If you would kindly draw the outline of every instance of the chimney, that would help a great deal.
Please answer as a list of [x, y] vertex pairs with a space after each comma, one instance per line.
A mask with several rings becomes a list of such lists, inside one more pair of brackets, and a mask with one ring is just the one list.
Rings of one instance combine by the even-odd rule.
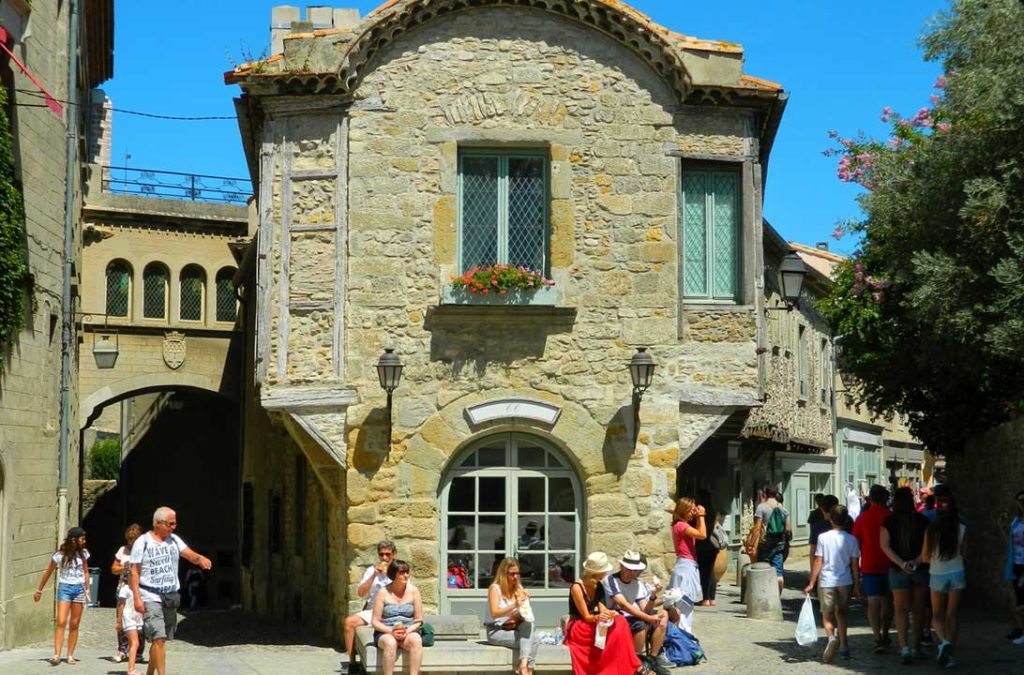
[[816, 249], [827, 252], [829, 249], [829, 243], [826, 241], [816, 242]]
[[283, 38], [287, 35], [294, 32], [308, 32], [314, 30], [343, 29], [355, 29], [360, 23], [359, 9], [337, 9], [324, 5], [306, 6], [305, 17], [303, 21], [299, 7], [287, 5], [273, 7], [271, 21], [271, 55], [283, 53]]

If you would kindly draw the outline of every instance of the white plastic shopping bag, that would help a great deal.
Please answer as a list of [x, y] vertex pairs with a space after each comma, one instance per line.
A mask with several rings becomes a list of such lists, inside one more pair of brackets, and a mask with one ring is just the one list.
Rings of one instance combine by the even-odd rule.
[[798, 619], [795, 635], [797, 643], [802, 646], [810, 646], [816, 644], [818, 640], [818, 634], [812, 601], [810, 595], [806, 595], [805, 600]]
[[596, 625], [595, 631], [594, 646], [600, 649], [604, 649], [605, 647], [607, 635], [608, 631], [613, 624], [613, 621], [598, 621]]

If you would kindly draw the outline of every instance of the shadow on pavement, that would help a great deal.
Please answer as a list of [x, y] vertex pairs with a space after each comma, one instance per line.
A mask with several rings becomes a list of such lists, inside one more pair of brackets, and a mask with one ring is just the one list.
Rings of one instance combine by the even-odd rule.
[[204, 610], [181, 613], [174, 640], [204, 647], [221, 647], [241, 645], [311, 646], [331, 649], [336, 646], [310, 628], [295, 624], [284, 623], [260, 617], [240, 609], [225, 610]]

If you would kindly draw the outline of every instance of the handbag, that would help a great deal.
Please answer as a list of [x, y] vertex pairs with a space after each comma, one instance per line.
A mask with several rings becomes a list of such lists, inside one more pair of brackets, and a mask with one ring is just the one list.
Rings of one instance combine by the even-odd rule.
[[420, 629], [422, 644], [425, 647], [429, 647], [434, 645], [435, 637], [433, 628], [429, 623], [423, 622]]

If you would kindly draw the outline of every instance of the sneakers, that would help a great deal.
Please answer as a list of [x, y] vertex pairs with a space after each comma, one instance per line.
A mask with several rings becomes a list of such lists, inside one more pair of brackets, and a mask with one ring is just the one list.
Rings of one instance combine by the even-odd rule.
[[909, 665], [913, 664], [914, 660], [914, 656], [912, 651], [910, 647], [904, 647], [901, 651], [901, 661], [902, 665]]
[[670, 670], [676, 666], [672, 662], [668, 660], [667, 656], [663, 652], [655, 657], [655, 663], [660, 667]]
[[952, 645], [948, 640], [944, 640], [939, 644], [937, 660], [939, 667], [945, 667], [949, 663], [952, 657]]
[[841, 659], [848, 660], [851, 658], [851, 655], [849, 646], [844, 646], [839, 649], [839, 654]]
[[838, 645], [838, 637], [834, 636], [829, 637], [822, 656], [822, 662], [825, 664], [829, 664], [833, 661]]
[[126, 658], [125, 654], [120, 652], [116, 652], [113, 658], [114, 663], [119, 663], [123, 662]]

